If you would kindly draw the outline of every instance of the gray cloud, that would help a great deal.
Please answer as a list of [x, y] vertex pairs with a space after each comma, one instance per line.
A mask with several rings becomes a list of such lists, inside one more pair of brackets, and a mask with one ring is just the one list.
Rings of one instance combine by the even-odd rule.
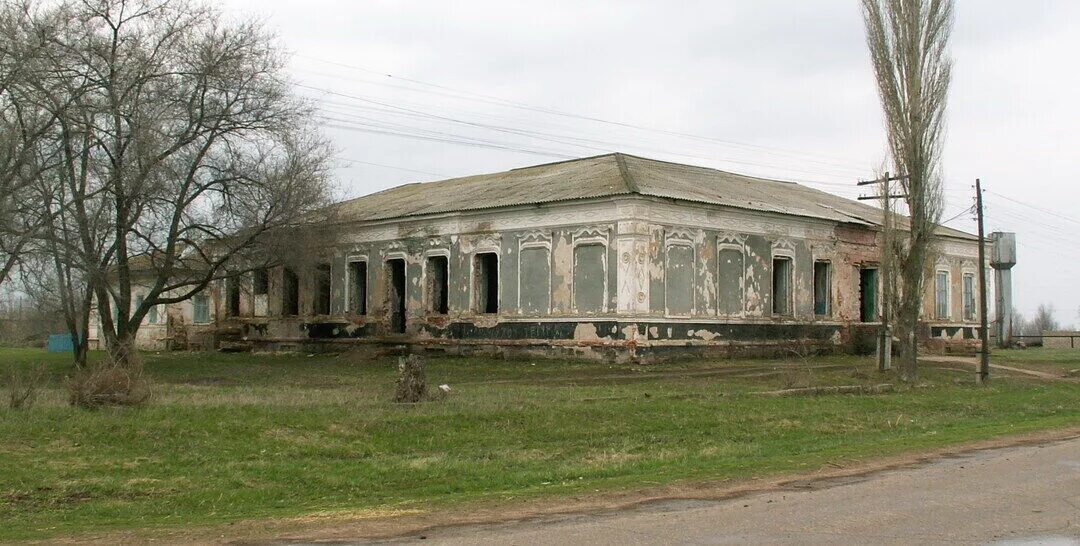
[[[469, 120], [609, 141], [628, 152], [764, 175], [849, 185], [884, 158], [884, 137], [856, 1], [559, 1], [536, 3], [506, 1], [447, 2], [227, 0], [228, 12], [263, 16], [293, 53], [296, 78], [310, 85]], [[972, 180], [979, 175], [990, 190], [1044, 209], [1078, 217], [1077, 163], [1080, 77], [1074, 69], [1080, 37], [1074, 30], [1080, 4], [1068, 0], [1021, 2], [960, 0], [953, 44], [955, 67], [946, 162], [951, 216], [968, 205]], [[1080, 225], [988, 194], [990, 228], [1017, 231], [1021, 247], [1016, 279], [1019, 308], [1030, 313], [1038, 303], [1054, 301], [1066, 322], [1074, 320], [1080, 297], [1071, 287], [1080, 272], [1080, 246], [1071, 235]], [[343, 157], [449, 175], [486, 172], [546, 161], [551, 157], [329, 129]], [[696, 141], [441, 96], [452, 92], [309, 60], [326, 59], [517, 101], [629, 123], [802, 152], [810, 157]], [[546, 148], [581, 156], [599, 153], [591, 149], [360, 109], [355, 99], [331, 99], [353, 107], [334, 107], [335, 111], [522, 147]], [[338, 174], [344, 195], [358, 195], [405, 182], [438, 177], [366, 165], [343, 165]], [[852, 186], [820, 186], [850, 197], [857, 192]], [[974, 225], [964, 217], [951, 225], [972, 231]], [[387, 84], [427, 91], [407, 91]]]

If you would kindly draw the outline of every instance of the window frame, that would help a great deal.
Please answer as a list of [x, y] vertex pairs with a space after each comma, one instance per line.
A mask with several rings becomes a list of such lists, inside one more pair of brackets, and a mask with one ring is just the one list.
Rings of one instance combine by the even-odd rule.
[[252, 271], [252, 296], [261, 296], [269, 294], [269, 272], [267, 268], [257, 268]]
[[519, 238], [517, 258], [518, 262], [517, 289], [517, 309], [519, 313], [524, 313], [522, 302], [522, 259], [523, 251], [530, 250], [543, 250], [546, 254], [546, 260], [548, 267], [548, 273], [546, 281], [547, 288], [546, 293], [546, 305], [539, 312], [543, 315], [551, 314], [552, 304], [552, 288], [551, 283], [552, 261], [551, 243], [550, 236], [546, 234], [531, 233]]
[[[192, 324], [203, 325], [211, 323], [210, 303], [210, 299], [208, 295], [203, 293], [199, 293], [192, 296]], [[205, 310], [205, 319], [200, 320], [200, 306]]]
[[[445, 316], [450, 314], [450, 300], [449, 296], [451, 273], [450, 253], [449, 249], [442, 248], [425, 251], [424, 256], [423, 267], [421, 275], [421, 283], [423, 287], [423, 300], [425, 313], [437, 316]], [[445, 277], [444, 296], [446, 300], [446, 308], [445, 312], [440, 312], [434, 309], [433, 286], [430, 282], [429, 275], [429, 268], [432, 258], [441, 258], [445, 260]]]
[[[345, 275], [346, 279], [345, 302], [344, 308], [346, 315], [367, 316], [370, 309], [370, 285], [368, 277], [370, 276], [370, 263], [367, 255], [346, 256], [346, 262]], [[354, 290], [356, 285], [355, 264], [364, 264], [364, 276], [363, 281], [364, 285], [363, 296], [363, 312], [358, 311], [354, 297]]]
[[[935, 311], [935, 319], [940, 320], [952, 320], [952, 312], [951, 297], [952, 293], [951, 280], [951, 271], [938, 267], [935, 271], [934, 296], [935, 303], [934, 307]], [[941, 303], [938, 298], [940, 293], [938, 282], [943, 274], [944, 276], [944, 313], [942, 313]]]
[[[389, 321], [393, 327], [395, 313], [400, 311], [400, 327], [391, 329], [394, 334], [403, 334], [408, 332], [409, 318], [408, 292], [409, 288], [408, 256], [404, 252], [395, 251], [386, 253], [383, 262], [383, 273], [385, 277], [384, 286], [383, 304]], [[393, 297], [395, 291], [393, 269], [398, 260], [401, 264], [402, 281], [401, 304], [400, 310], [396, 309], [396, 302]]]
[[[295, 317], [300, 316], [302, 310], [300, 302], [301, 297], [300, 282], [300, 276], [296, 271], [286, 266], [281, 268], [281, 277], [282, 281], [281, 286], [280, 300], [281, 304], [280, 312], [280, 316], [285, 317]], [[291, 284], [296, 293], [294, 298], [287, 298], [288, 289], [290, 284], [289, 279], [290, 275], [292, 278]], [[286, 305], [288, 299], [292, 301], [290, 312], [286, 312]]]
[[[978, 277], [976, 273], [972, 271], [963, 271], [961, 277], [962, 307], [961, 312], [963, 321], [968, 322], [973, 322], [977, 320], [979, 316], [978, 301], [978, 287], [977, 283]], [[967, 287], [965, 283], [969, 278], [971, 281], [970, 301], [966, 293]], [[970, 310], [968, 305], [970, 302]]]
[[[747, 255], [745, 243], [729, 237], [723, 237], [718, 241], [717, 248], [717, 283], [716, 288], [717, 292], [717, 315], [724, 317], [744, 317], [746, 313], [747, 300], [746, 295], [746, 276], [747, 266], [746, 259]], [[738, 278], [739, 288], [738, 292], [740, 297], [739, 310], [733, 314], [728, 314], [721, 311], [720, 268], [720, 254], [725, 250], [731, 250], [736, 251], [740, 254], [741, 272]]]
[[[664, 264], [664, 309], [666, 317], [684, 318], [693, 316], [697, 314], [696, 286], [696, 276], [698, 256], [696, 245], [689, 239], [674, 237], [669, 237], [665, 243]], [[670, 290], [671, 286], [669, 282], [670, 260], [670, 250], [676, 247], [690, 248], [691, 254], [690, 273], [691, 277], [690, 308], [686, 313], [673, 313], [670, 306]], [[607, 272], [605, 267], [605, 278]]]
[[[472, 254], [471, 261], [470, 287], [471, 297], [470, 307], [474, 313], [482, 315], [497, 315], [502, 311], [501, 302], [502, 297], [501, 268], [501, 254], [497, 249], [485, 248], [475, 250]], [[495, 256], [495, 267], [496, 291], [495, 311], [490, 312], [485, 309], [481, 309], [480, 300], [480, 293], [478, 284], [479, 278], [479, 259], [481, 255], [491, 255]]]
[[[772, 258], [770, 272], [771, 315], [775, 317], [795, 317], [795, 291], [794, 282], [796, 277], [794, 252], [788, 249], [774, 247], [772, 254]], [[776, 292], [776, 265], [777, 261], [788, 261], [787, 298], [787, 312], [776, 312], [778, 298]]]
[[[831, 260], [825, 259], [815, 259], [813, 266], [812, 285], [813, 283], [813, 298], [814, 316], [820, 318], [826, 318], [831, 317], [833, 313], [832, 296], [833, 269]], [[818, 313], [817, 302], [818, 293], [817, 270], [819, 265], [825, 265], [825, 279], [824, 284], [825, 296], [824, 300], [825, 308], [824, 313]]]
[[[312, 281], [311, 285], [312, 291], [311, 306], [312, 316], [330, 316], [333, 312], [333, 264], [330, 262], [321, 262], [316, 264], [312, 269]], [[325, 281], [325, 294], [323, 292], [321, 284]], [[325, 309], [320, 309], [321, 305], [325, 303]]]
[[[572, 260], [570, 280], [571, 296], [571, 308], [574, 313], [587, 314], [604, 314], [609, 311], [608, 292], [609, 288], [608, 283], [608, 255], [610, 251], [607, 237], [594, 236], [575, 237], [571, 252]], [[603, 251], [601, 255], [601, 264], [603, 272], [602, 287], [602, 300], [601, 309], [594, 311], [583, 311], [579, 309], [575, 279], [577, 270], [576, 252], [580, 246], [600, 246]]]

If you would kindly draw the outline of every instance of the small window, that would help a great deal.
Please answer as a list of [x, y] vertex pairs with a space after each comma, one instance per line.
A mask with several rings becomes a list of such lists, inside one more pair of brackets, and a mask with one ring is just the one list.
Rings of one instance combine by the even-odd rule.
[[299, 314], [299, 281], [298, 277], [294, 271], [288, 268], [283, 268], [282, 299], [282, 310], [281, 312], [283, 316], [295, 316]]
[[975, 284], [975, 275], [968, 273], [963, 275], [963, 313], [965, 321], [974, 321], [976, 317]]
[[498, 255], [494, 253], [479, 253], [474, 256], [474, 309], [480, 313], [497, 313], [499, 308], [498, 265]]
[[950, 318], [949, 299], [949, 273], [946, 271], [937, 271], [935, 278], [935, 288], [936, 318], [941, 319], [946, 319]]
[[206, 324], [210, 322], [210, 309], [208, 296], [204, 294], [198, 294], [193, 297], [193, 322], [196, 324]]
[[820, 316], [828, 316], [831, 310], [830, 291], [831, 280], [830, 279], [830, 262], [819, 261], [814, 263], [814, 301], [815, 315]]
[[788, 257], [774, 257], [773, 262], [772, 290], [773, 296], [773, 314], [780, 315], [792, 315], [792, 259]]
[[159, 306], [155, 305], [150, 307], [147, 316], [147, 320], [149, 324], [154, 324], [158, 323], [158, 307]]
[[328, 264], [320, 264], [315, 267], [313, 310], [314, 315], [329, 315], [331, 304], [331, 266]]
[[350, 311], [358, 315], [367, 315], [367, 261], [355, 261], [348, 264], [350, 294], [349, 295], [349, 301]]
[[425, 296], [428, 312], [435, 314], [448, 314], [448, 260], [446, 256], [432, 256], [427, 259], [426, 270], [426, 292]]
[[267, 270], [264, 268], [253, 270], [253, 292], [256, 296], [268, 294], [268, 287], [269, 283]]

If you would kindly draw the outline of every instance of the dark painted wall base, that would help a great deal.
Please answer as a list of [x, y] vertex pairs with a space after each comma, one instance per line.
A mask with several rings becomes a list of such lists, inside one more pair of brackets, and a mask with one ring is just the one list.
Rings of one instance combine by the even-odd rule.
[[234, 325], [231, 331], [238, 333], [228, 341], [243, 344], [255, 350], [292, 350], [312, 352], [365, 350], [384, 354], [411, 351], [464, 356], [478, 355], [498, 358], [563, 359], [650, 363], [682, 358], [772, 357], [834, 353], [873, 354], [876, 348], [878, 325], [871, 324], [746, 322], [741, 323], [679, 322], [650, 320], [566, 320], [555, 321], [427, 322], [410, 325], [410, 334], [388, 334], [381, 323], [372, 322], [357, 324], [340, 321], [314, 322], [296, 322], [297, 336], [273, 336], [272, 330], [258, 324]]

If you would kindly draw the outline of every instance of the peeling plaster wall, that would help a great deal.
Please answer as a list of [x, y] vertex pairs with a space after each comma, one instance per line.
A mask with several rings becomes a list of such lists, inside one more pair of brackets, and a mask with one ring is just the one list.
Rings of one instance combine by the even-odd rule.
[[[342, 241], [331, 253], [332, 317], [310, 317], [314, 287], [312, 271], [299, 271], [301, 318], [281, 317], [281, 269], [270, 271], [268, 297], [270, 319], [253, 318], [245, 329], [245, 337], [301, 341], [316, 338], [438, 343], [469, 340], [499, 343], [585, 344], [696, 345], [723, 346], [753, 342], [744, 335], [777, 342], [803, 334], [800, 324], [829, 326], [813, 334], [815, 340], [836, 345], [843, 337], [836, 328], [859, 320], [859, 269], [877, 264], [877, 233], [867, 228], [776, 214], [633, 197], [624, 197], [491, 211], [478, 211], [414, 220], [342, 227]], [[498, 254], [499, 313], [477, 313], [474, 256], [487, 252]], [[390, 331], [386, 261], [394, 257], [406, 260], [406, 334]], [[448, 314], [428, 313], [426, 271], [428, 255], [448, 256]], [[793, 311], [788, 316], [773, 316], [772, 260], [777, 254], [792, 258]], [[349, 261], [367, 260], [367, 315], [359, 316], [346, 309]], [[815, 260], [830, 263], [830, 313], [820, 317], [814, 315], [813, 273]], [[954, 314], [960, 316], [962, 269], [958, 262], [953, 277]], [[945, 253], [974, 251], [960, 241], [947, 248]], [[735, 259], [743, 266], [737, 273], [722, 268]], [[587, 301], [598, 310], [584, 314], [578, 300]], [[589, 258], [589, 267], [575, 268], [575, 259]], [[721, 248], [740, 251], [721, 261]], [[738, 283], [722, 282], [733, 274]]]

